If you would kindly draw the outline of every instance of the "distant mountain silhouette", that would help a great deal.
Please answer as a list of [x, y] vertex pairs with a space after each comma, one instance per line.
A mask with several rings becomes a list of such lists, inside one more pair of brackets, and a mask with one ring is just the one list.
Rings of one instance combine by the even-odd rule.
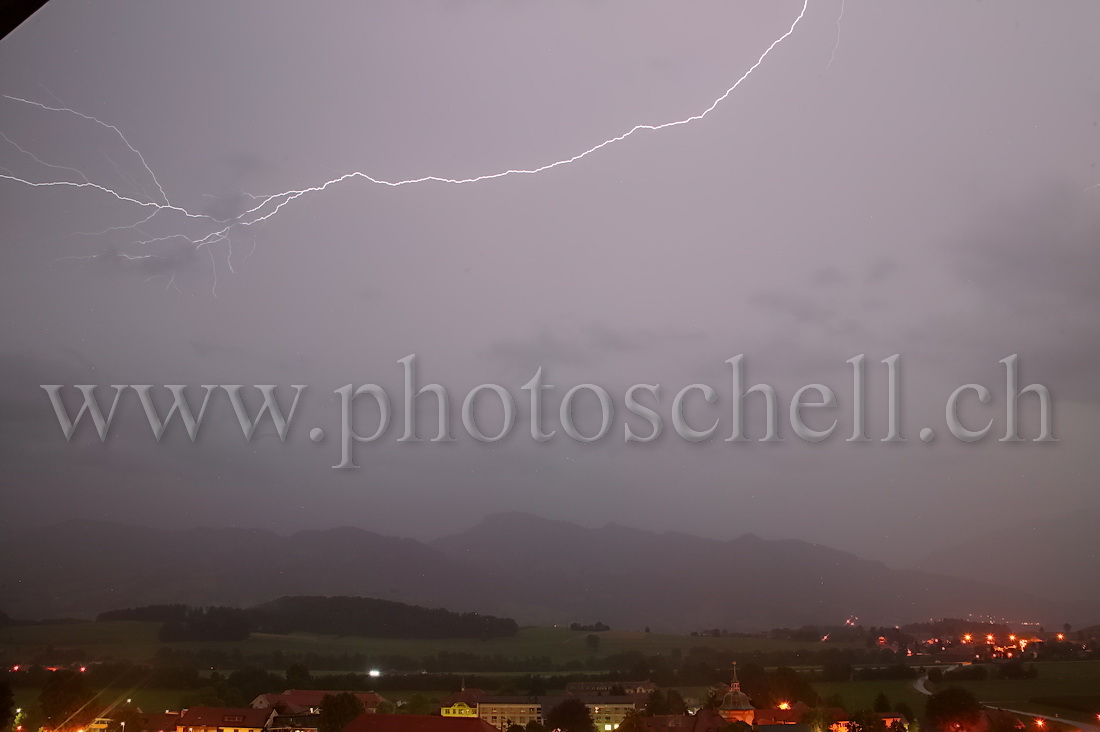
[[957, 544], [937, 549], [919, 564], [920, 569], [970, 579], [980, 579], [1040, 595], [1085, 603], [1100, 604], [1100, 510], [1077, 512], [1053, 518], [1038, 519], [1018, 525], [985, 531]]
[[531, 625], [603, 621], [615, 628], [686, 630], [720, 627], [738, 631], [841, 621], [854, 614], [865, 624], [893, 624], [936, 617], [981, 613], [1051, 622], [1095, 623], [1088, 608], [1070, 609], [1054, 596], [1040, 597], [1014, 589], [914, 570], [899, 570], [840, 551], [797, 540], [765, 540], [749, 534], [727, 542], [672, 532], [658, 533], [610, 524], [598, 530], [513, 512], [491, 516], [465, 532], [428, 543], [349, 528], [299, 532], [289, 536], [236, 528], [159, 530], [93, 521], [73, 521], [0, 542], [0, 609], [15, 618], [92, 617], [104, 610], [161, 603], [212, 604], [248, 607], [286, 595], [361, 596], [510, 617]]

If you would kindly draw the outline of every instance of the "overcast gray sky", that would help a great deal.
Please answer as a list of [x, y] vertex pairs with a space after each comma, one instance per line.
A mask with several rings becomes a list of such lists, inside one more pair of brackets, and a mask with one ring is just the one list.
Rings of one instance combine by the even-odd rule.
[[[197, 247], [180, 238], [139, 245], [138, 239], [207, 234], [209, 224], [166, 210], [139, 229], [125, 229], [153, 211], [91, 187], [42, 187], [0, 178], [2, 524], [7, 530], [75, 517], [107, 518], [153, 525], [233, 525], [293, 529], [350, 524], [390, 534], [431, 537], [462, 529], [489, 513], [515, 509], [596, 526], [608, 522], [727, 538], [743, 533], [804, 538], [902, 565], [922, 556], [925, 546], [986, 527], [1100, 506], [1096, 483], [1100, 426], [1100, 186], [1100, 43], [1100, 4], [1093, 2], [811, 0], [794, 31], [711, 114], [691, 124], [632, 135], [575, 162], [538, 173], [457, 185], [429, 182], [392, 188], [354, 179], [296, 199], [260, 225], [233, 228], [230, 240]], [[81, 112], [118, 127], [154, 173], [112, 130], [77, 116], [0, 98], [0, 173], [26, 181], [90, 180], [136, 201], [159, 200], [156, 182], [181, 209], [223, 217], [241, 214], [256, 196], [317, 186], [352, 170], [390, 181], [430, 176], [465, 178], [565, 160], [638, 124], [662, 124], [703, 112], [792, 26], [801, 0], [666, 2], [67, 2], [55, 0], [0, 44], [0, 93]], [[157, 446], [133, 397], [120, 403], [120, 431], [104, 446], [86, 432], [67, 445], [39, 383], [308, 383], [290, 440], [244, 441], [223, 397], [194, 446], [178, 426]], [[565, 389], [587, 381], [606, 386], [620, 405], [610, 437], [582, 446], [563, 435], [538, 445], [527, 436], [525, 400], [514, 435], [491, 447], [468, 438], [457, 419], [461, 398], [478, 383], [497, 382], [516, 394], [539, 366], [556, 390], [547, 397], [548, 428]], [[402, 356], [417, 353], [420, 378], [451, 389], [455, 444], [399, 444], [401, 409], [384, 443], [358, 446], [359, 471], [338, 471], [336, 386], [377, 381], [399, 396]], [[841, 428], [825, 443], [764, 444], [728, 444], [729, 357], [745, 353], [750, 382], [769, 381], [786, 404], [799, 385], [821, 381], [837, 390]], [[697, 381], [714, 385], [722, 402], [695, 415], [699, 425], [723, 418], [716, 440], [690, 446], [670, 432], [649, 446], [623, 444], [623, 389], [637, 382], [660, 383], [664, 416], [677, 389]], [[1055, 396], [1056, 444], [1004, 444], [1002, 357], [1019, 353], [1023, 383], [1042, 382]], [[946, 436], [943, 405], [954, 387], [976, 380], [992, 389], [995, 437], [965, 446]], [[862, 353], [869, 359], [871, 444], [849, 444], [851, 391], [847, 359]], [[905, 445], [884, 444], [884, 357], [901, 353]], [[313, 425], [330, 433], [320, 445], [306, 438]], [[938, 431], [931, 445], [916, 438], [923, 425]]]

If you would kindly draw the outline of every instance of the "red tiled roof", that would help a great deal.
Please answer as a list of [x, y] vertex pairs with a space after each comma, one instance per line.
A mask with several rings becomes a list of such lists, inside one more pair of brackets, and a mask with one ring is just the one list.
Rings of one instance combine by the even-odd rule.
[[[810, 709], [804, 702], [797, 702], [788, 709], [757, 709], [755, 713], [754, 724], [798, 724]], [[833, 714], [835, 718], [835, 712]]]
[[470, 706], [475, 706], [486, 696], [486, 692], [482, 689], [471, 688], [464, 689], [442, 699], [440, 703], [441, 706], [452, 706], [457, 703], [462, 702]]
[[691, 731], [695, 721], [692, 717], [685, 715], [655, 715], [651, 717], [644, 717], [640, 718], [643, 728], [648, 732], [660, 732], [669, 730], [682, 731]]
[[342, 732], [499, 732], [497, 728], [481, 719], [469, 717], [449, 718], [437, 715], [420, 715], [376, 714], [367, 713], [362, 715], [344, 727]]
[[353, 693], [368, 711], [376, 709], [385, 699], [376, 693], [359, 691], [351, 692], [343, 692], [335, 690], [306, 690], [292, 689], [279, 694], [263, 694], [251, 703], [255, 706], [262, 699], [268, 706], [277, 708], [285, 712], [300, 712], [312, 708], [320, 707], [325, 696], [346, 693]]
[[708, 708], [698, 710], [693, 717], [693, 732], [715, 732], [727, 728], [727, 723], [716, 710]]
[[180, 716], [179, 712], [168, 712], [162, 713], [142, 715], [140, 727], [136, 732], [171, 732], [175, 730]]
[[717, 732], [724, 729], [728, 726], [728, 722], [712, 709], [700, 709], [695, 715], [662, 715], [639, 718], [646, 732]]
[[176, 727], [188, 728], [201, 727], [258, 728], [263, 728], [273, 713], [272, 709], [206, 707], [194, 707], [183, 711], [176, 723]]

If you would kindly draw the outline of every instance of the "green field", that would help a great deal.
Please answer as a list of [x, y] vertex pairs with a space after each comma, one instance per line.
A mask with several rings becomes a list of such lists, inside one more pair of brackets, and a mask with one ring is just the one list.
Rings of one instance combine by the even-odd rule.
[[[255, 633], [243, 642], [174, 643], [169, 646], [183, 650], [216, 649], [231, 652], [237, 650], [245, 656], [281, 652], [285, 654], [311, 653], [329, 655], [362, 653], [369, 656], [400, 655], [416, 658], [432, 655], [442, 651], [501, 656], [512, 658], [548, 657], [554, 662], [582, 661], [592, 656], [585, 643], [588, 633], [560, 628], [528, 627], [521, 629], [514, 637], [485, 640], [473, 639], [381, 639], [358, 637], [337, 637], [297, 633], [285, 635]], [[139, 622], [75, 623], [0, 627], [0, 657], [7, 663], [23, 663], [46, 648], [79, 649], [95, 659], [147, 661], [162, 645], [157, 638], [159, 624]], [[627, 651], [638, 651], [647, 655], [666, 654], [698, 647], [746, 653], [821, 649], [821, 643], [803, 643], [755, 637], [698, 637], [622, 631], [600, 632], [599, 656], [605, 656]]]
[[[927, 685], [934, 692], [952, 685], [969, 689], [982, 703], [1029, 713], [1043, 714], [1078, 721], [1095, 723], [1095, 718], [1087, 714], [1039, 703], [1034, 700], [1050, 697], [1100, 697], [1100, 661], [1038, 662], [1039, 677], [1034, 679], [1012, 680], [956, 681]], [[903, 702], [919, 713], [923, 710], [927, 697], [917, 692], [910, 680], [864, 681], [814, 683], [815, 688], [822, 697], [839, 694], [849, 709], [870, 708], [878, 693], [885, 693], [892, 705]]]
[[823, 699], [837, 694], [842, 698], [845, 707], [851, 710], [871, 709], [878, 693], [885, 693], [892, 705], [904, 702], [917, 712], [923, 711], [926, 697], [915, 690], [911, 680], [883, 680], [877, 681], [822, 682], [814, 683], [814, 688]]
[[[1100, 697], [1100, 661], [1067, 661], [1035, 664], [1039, 671], [1039, 677], [1034, 679], [1014, 680], [958, 681], [951, 684], [968, 689], [983, 703], [1025, 712], [1048, 714], [1078, 721], [1096, 723], [1096, 718], [1087, 714], [1038, 703], [1034, 700], [1051, 697]], [[948, 684], [930, 685], [932, 692]]]
[[[1066, 662], [1049, 662], [1038, 664], [1039, 677], [1035, 679], [1015, 680], [959, 681], [950, 684], [968, 689], [982, 702], [1001, 705], [1028, 702], [1038, 697], [1087, 695], [1100, 694], [1100, 661], [1070, 661]], [[928, 686], [933, 691], [947, 684], [933, 685]]]

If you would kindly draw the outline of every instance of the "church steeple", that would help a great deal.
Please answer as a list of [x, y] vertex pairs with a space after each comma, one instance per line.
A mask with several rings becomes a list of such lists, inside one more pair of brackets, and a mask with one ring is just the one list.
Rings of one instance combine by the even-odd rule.
[[734, 662], [731, 682], [718, 711], [721, 716], [728, 721], [744, 721], [751, 724], [754, 717], [754, 709], [747, 695], [742, 691], [737, 674], [736, 664]]

